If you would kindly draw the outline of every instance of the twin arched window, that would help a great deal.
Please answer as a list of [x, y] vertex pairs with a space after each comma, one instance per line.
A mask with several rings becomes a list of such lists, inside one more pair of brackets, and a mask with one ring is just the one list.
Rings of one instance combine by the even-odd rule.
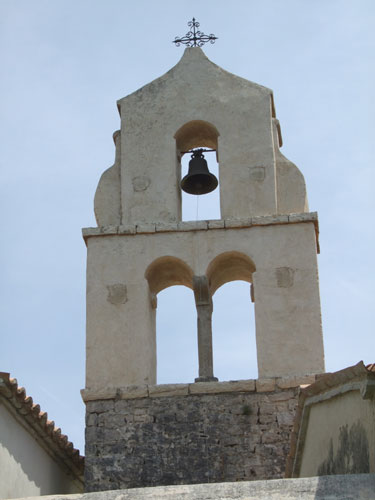
[[[215, 380], [213, 370], [211, 317], [212, 309], [212, 296], [219, 290], [216, 304], [223, 304], [216, 309], [213, 319], [217, 326], [214, 332], [215, 358], [223, 379], [233, 378], [233, 370], [227, 370], [229, 361], [237, 368], [235, 378], [247, 378], [256, 376], [255, 328], [250, 328], [255, 319], [250, 317], [251, 306], [249, 290], [243, 282], [252, 283], [255, 266], [252, 260], [244, 253], [232, 251], [220, 254], [208, 265], [205, 276], [197, 277], [189, 265], [181, 259], [171, 256], [165, 256], [157, 259], [148, 267], [145, 276], [148, 281], [153, 302], [156, 308], [156, 295], [167, 288], [177, 285], [182, 285], [194, 291], [195, 305], [192, 293], [185, 293], [182, 289], [175, 291], [173, 296], [167, 291], [162, 295], [163, 317], [168, 316], [169, 322], [163, 319], [163, 327], [169, 329], [161, 336], [158, 332], [158, 342], [163, 343], [163, 362], [158, 373], [158, 383], [172, 382], [168, 377], [166, 363], [173, 373], [174, 381], [176, 372], [195, 373], [199, 370], [199, 377], [195, 380]], [[236, 301], [235, 311], [228, 311], [228, 293], [233, 292], [234, 286], [241, 302], [242, 309]], [[194, 330], [198, 322], [198, 348], [199, 366], [189, 353], [196, 350], [196, 338], [188, 333]], [[178, 314], [174, 304], [179, 296], [184, 303]], [[247, 319], [240, 320], [242, 312]], [[238, 367], [234, 356], [242, 366]], [[206, 282], [208, 286], [207, 290], [203, 289]], [[195, 363], [194, 370], [189, 364]], [[231, 312], [233, 317], [228, 323]], [[164, 302], [164, 296], [170, 300]], [[186, 377], [178, 381], [186, 381]], [[237, 283], [226, 284], [233, 281]]]

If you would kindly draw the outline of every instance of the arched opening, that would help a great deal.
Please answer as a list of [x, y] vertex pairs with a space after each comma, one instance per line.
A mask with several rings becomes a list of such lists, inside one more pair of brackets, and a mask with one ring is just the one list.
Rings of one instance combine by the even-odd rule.
[[148, 267], [145, 273], [145, 277], [148, 281], [151, 294], [156, 294], [168, 287], [176, 285], [184, 285], [191, 289], [192, 287], [193, 272], [190, 267], [181, 259], [171, 256], [164, 256], [157, 259], [151, 264]]
[[250, 299], [250, 287], [248, 283], [243, 281], [232, 281], [221, 286], [214, 295], [213, 302], [214, 306], [212, 319], [213, 327], [213, 351], [214, 373], [219, 380], [231, 380], [254, 379], [258, 377], [254, 305]]
[[219, 181], [219, 186], [213, 191], [204, 195], [192, 195], [181, 191], [182, 220], [198, 220], [221, 219], [220, 202], [219, 157], [218, 146], [218, 139], [219, 133], [213, 125], [207, 122], [200, 120], [193, 120], [183, 125], [175, 134], [178, 163], [181, 169], [181, 179], [188, 173], [189, 162], [192, 156], [186, 152], [197, 148], [212, 149], [216, 151], [204, 153], [205, 159], [208, 164], [209, 171], [216, 176]]
[[196, 332], [197, 324], [197, 314], [193, 292], [184, 286], [173, 286], [161, 291], [158, 295], [158, 299], [156, 319], [157, 357], [157, 384], [176, 383], [189, 383], [193, 382], [198, 373], [197, 336]]
[[182, 260], [171, 256], [167, 256], [156, 259], [146, 270], [145, 276], [148, 281], [153, 305], [157, 311], [156, 317], [157, 371], [157, 384], [171, 383], [192, 382], [196, 376], [198, 369], [196, 329], [196, 311], [192, 285], [193, 273], [190, 267]]
[[245, 254], [233, 251], [224, 253], [216, 257], [209, 265], [206, 273], [210, 282], [210, 289], [213, 296], [213, 348], [214, 370], [215, 376], [222, 380], [232, 380], [256, 378], [258, 374], [257, 363], [257, 355], [255, 333], [255, 319], [254, 306], [251, 299], [251, 289], [254, 273], [256, 269], [252, 260]]
[[206, 274], [209, 280], [211, 293], [214, 294], [219, 287], [228, 282], [232, 281], [241, 280], [252, 283], [252, 275], [256, 270], [255, 265], [251, 258], [243, 253], [235, 251], [228, 251], [230, 252], [225, 252], [217, 256], [208, 266]]

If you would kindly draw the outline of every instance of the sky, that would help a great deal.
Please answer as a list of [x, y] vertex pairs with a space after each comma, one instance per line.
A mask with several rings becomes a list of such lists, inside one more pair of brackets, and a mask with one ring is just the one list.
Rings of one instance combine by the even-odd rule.
[[[84, 454], [84, 405], [79, 394], [85, 383], [85, 280], [86, 250], [80, 228], [96, 226], [93, 210], [93, 195], [102, 172], [114, 163], [113, 133], [121, 125], [115, 102], [165, 73], [178, 62], [184, 51], [171, 43], [175, 36], [186, 34], [188, 21], [195, 16], [205, 34], [214, 33], [219, 40], [203, 49], [211, 60], [228, 71], [272, 89], [283, 138], [282, 153], [299, 167], [306, 179], [310, 210], [319, 213], [321, 253], [318, 257], [326, 371], [336, 371], [361, 361], [375, 362], [374, 307], [374, 149], [375, 3], [371, 0], [230, 0], [149, 1], [107, 0], [0, 0], [0, 135], [0, 173], [2, 236], [1, 254], [0, 371], [8, 371]], [[254, 316], [247, 283], [235, 282], [220, 287], [214, 298], [213, 337], [215, 374], [221, 381], [257, 377]], [[173, 287], [159, 293], [157, 319], [158, 383], [192, 382], [197, 375], [196, 318], [192, 292], [184, 287]], [[215, 218], [215, 198], [206, 206], [199, 200], [198, 218]], [[196, 200], [192, 205], [184, 204], [184, 219], [196, 219]]]

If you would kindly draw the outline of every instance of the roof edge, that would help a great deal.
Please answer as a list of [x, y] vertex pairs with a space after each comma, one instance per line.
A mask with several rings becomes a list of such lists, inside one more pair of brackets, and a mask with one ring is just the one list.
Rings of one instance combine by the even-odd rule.
[[27, 395], [24, 387], [19, 387], [17, 379], [11, 378], [9, 372], [0, 372], [0, 397], [6, 405], [24, 426], [35, 438], [39, 437], [51, 456], [60, 464], [65, 466], [76, 480], [83, 484], [84, 458], [71, 442], [66, 435], [62, 434], [61, 429], [55, 426], [55, 422], [48, 419], [48, 413], [41, 410], [40, 405], [34, 403], [33, 398]]

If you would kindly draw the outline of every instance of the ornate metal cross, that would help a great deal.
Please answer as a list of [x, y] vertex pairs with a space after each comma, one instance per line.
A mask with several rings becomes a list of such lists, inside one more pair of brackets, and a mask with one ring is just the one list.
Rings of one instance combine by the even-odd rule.
[[184, 43], [188, 47], [195, 47], [197, 46], [202, 47], [205, 43], [209, 42], [213, 44], [219, 38], [212, 34], [206, 35], [202, 32], [198, 30], [200, 23], [193, 18], [188, 24], [189, 28], [192, 28], [182, 37], [176, 37], [172, 43], [175, 43], [177, 47]]

